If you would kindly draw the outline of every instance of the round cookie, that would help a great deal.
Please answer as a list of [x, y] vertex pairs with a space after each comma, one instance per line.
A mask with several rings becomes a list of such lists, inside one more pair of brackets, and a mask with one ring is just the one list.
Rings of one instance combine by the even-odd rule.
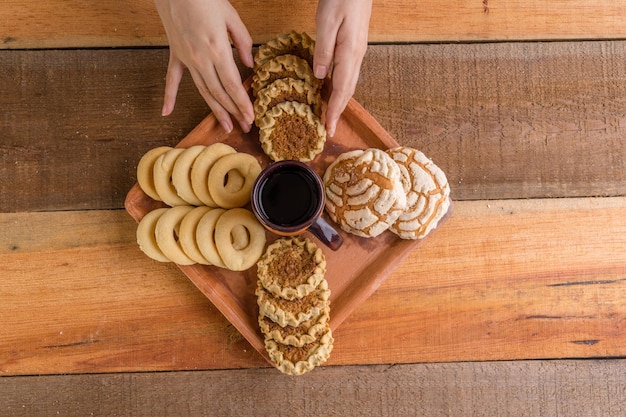
[[160, 147], [154, 148], [145, 153], [140, 160], [137, 167], [137, 179], [140, 187], [144, 192], [146, 194], [153, 199], [158, 201], [162, 201], [154, 185], [154, 176], [153, 171], [155, 162], [159, 157], [173, 148], [168, 146], [162, 146]]
[[308, 105], [295, 102], [282, 102], [271, 108], [259, 122], [259, 140], [264, 151], [272, 160], [277, 161], [290, 159], [305, 162], [310, 161], [323, 150], [326, 139], [326, 131], [324, 126]]
[[[250, 200], [252, 188], [257, 177], [261, 171], [261, 166], [255, 157], [246, 153], [231, 153], [223, 156], [216, 161], [211, 168], [208, 177], [208, 186], [209, 194], [218, 206], [224, 208], [244, 207]], [[241, 185], [238, 187], [231, 182], [236, 182]], [[242, 176], [244, 179], [243, 184], [239, 181]]]
[[315, 290], [300, 299], [288, 300], [275, 296], [265, 289], [260, 282], [257, 282], [257, 287], [255, 293], [259, 307], [260, 315], [264, 316], [284, 327], [288, 325], [295, 327], [321, 313], [329, 310], [329, 302], [330, 292], [327, 281], [323, 279]]
[[181, 222], [178, 237], [180, 245], [187, 256], [199, 264], [206, 265], [212, 264], [201, 254], [196, 238], [196, 232], [198, 224], [201, 219], [208, 211], [212, 210], [212, 208], [205, 206], [195, 207], [184, 216]]
[[312, 241], [304, 237], [294, 237], [290, 238], [280, 238], [267, 247], [266, 251], [257, 263], [257, 276], [259, 281], [264, 288], [275, 296], [288, 300], [300, 299], [315, 290], [324, 277], [326, 270], [326, 259], [321, 249]]
[[291, 32], [279, 35], [278, 37], [267, 42], [259, 47], [254, 57], [254, 69], [258, 69], [261, 65], [277, 56], [288, 54], [297, 56], [305, 60], [312, 67], [313, 61], [315, 42], [307, 33], [303, 32], [291, 31]]
[[196, 196], [206, 205], [210, 207], [219, 207], [213, 199], [209, 192], [208, 181], [209, 174], [212, 167], [218, 159], [228, 154], [232, 154], [237, 153], [235, 149], [229, 145], [218, 142], [205, 147], [207, 148], [197, 156], [192, 166], [191, 175], [191, 180], [192, 188]]
[[311, 370], [327, 361], [333, 348], [334, 340], [330, 328], [327, 328], [326, 332], [317, 340], [301, 347], [297, 347], [278, 343], [271, 339], [265, 339], [265, 347], [271, 360], [277, 369], [286, 374], [291, 375], [301, 375]]
[[374, 237], [386, 230], [396, 221], [406, 207], [406, 197], [402, 183], [402, 175], [398, 166], [390, 156], [380, 149], [371, 148], [364, 150], [355, 150], [340, 154], [327, 169], [324, 175], [324, 179], [326, 195], [326, 209], [332, 220], [339, 224], [342, 229], [350, 233], [364, 237]]
[[265, 335], [265, 339], [271, 339], [279, 343], [293, 346], [300, 347], [313, 342], [319, 338], [322, 333], [326, 332], [329, 325], [329, 311], [324, 309], [321, 313], [302, 323], [298, 326], [281, 326], [265, 316], [259, 315], [259, 325], [262, 333]]
[[218, 251], [215, 239], [215, 228], [218, 220], [226, 211], [225, 209], [217, 208], [213, 208], [203, 215], [196, 227], [196, 240], [198, 248], [205, 259], [211, 264], [225, 269], [226, 267]]
[[180, 234], [180, 225], [185, 215], [194, 208], [190, 206], [177, 206], [169, 209], [160, 216], [156, 224], [155, 231], [156, 241], [163, 254], [173, 262], [180, 265], [191, 265], [195, 263], [194, 259], [189, 258], [184, 251], [178, 238]]
[[307, 61], [293, 55], [286, 54], [274, 57], [258, 67], [253, 76], [252, 88], [255, 98], [259, 91], [278, 79], [290, 78], [302, 80], [311, 85], [314, 89], [319, 90], [323, 84], [323, 80], [320, 80], [315, 77], [311, 68]]
[[399, 166], [402, 173], [403, 184], [407, 198], [407, 208], [391, 226], [390, 230], [403, 239], [421, 239], [436, 227], [438, 223], [447, 212], [450, 206], [450, 187], [444, 172], [420, 151], [407, 147], [398, 147], [387, 150], [387, 152]]
[[[246, 209], [240, 208], [236, 208], [227, 211], [220, 216], [215, 225], [215, 245], [220, 256], [223, 262], [228, 269], [235, 271], [243, 271], [253, 266], [262, 255], [266, 241], [266, 236], [264, 227], [260, 224], [252, 212]], [[245, 246], [241, 245], [242, 240], [237, 238], [232, 232], [241, 226], [247, 230], [249, 238]]]
[[159, 156], [155, 162], [153, 170], [155, 188], [162, 201], [168, 205], [173, 207], [175, 206], [188, 205], [188, 203], [179, 196], [171, 180], [175, 162], [180, 155], [185, 151], [181, 148], [174, 148]]
[[322, 102], [320, 92], [302, 80], [288, 79], [278, 79], [258, 92], [257, 97], [254, 103], [255, 120], [258, 127], [260, 121], [267, 111], [279, 103], [291, 101], [309, 105], [314, 114], [319, 118], [321, 115]]
[[203, 205], [203, 203], [196, 195], [193, 190], [191, 182], [191, 173], [193, 164], [198, 155], [206, 149], [206, 147], [202, 145], [196, 145], [188, 148], [183, 151], [176, 160], [173, 167], [171, 179], [174, 188], [179, 196], [190, 205], [199, 206]]
[[155, 232], [156, 224], [159, 219], [169, 208], [158, 208], [145, 214], [138, 224], [136, 232], [136, 237], [140, 250], [152, 259], [161, 262], [172, 262], [160, 249], [156, 240]]

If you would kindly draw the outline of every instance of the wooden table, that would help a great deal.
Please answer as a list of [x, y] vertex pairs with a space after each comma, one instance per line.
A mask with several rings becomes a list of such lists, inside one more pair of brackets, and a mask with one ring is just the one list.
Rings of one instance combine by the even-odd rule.
[[[335, 333], [335, 348], [327, 365], [301, 377], [286, 377], [268, 365], [175, 266], [152, 262], [136, 247], [134, 222], [123, 209], [124, 196], [135, 181], [135, 166], [146, 149], [178, 143], [209, 111], [187, 75], [172, 117], [159, 116], [169, 50], [152, 1], [5, 1], [0, 9], [0, 128], [0, 264], [0, 415], [281, 415], [576, 416], [624, 416], [626, 404], [626, 278], [626, 41], [626, 0], [582, 1], [375, 1], [368, 49], [355, 97], [400, 143], [422, 150], [447, 172], [455, 202], [455, 215], [402, 263], [377, 292], [356, 310]], [[249, 2], [233, 1], [257, 44], [293, 28], [314, 33], [314, 2]]]

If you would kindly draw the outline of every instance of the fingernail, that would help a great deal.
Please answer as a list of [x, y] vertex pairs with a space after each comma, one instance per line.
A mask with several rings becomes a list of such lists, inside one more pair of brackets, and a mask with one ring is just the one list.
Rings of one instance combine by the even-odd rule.
[[334, 137], [335, 131], [337, 126], [331, 125], [327, 127], [327, 136], [332, 137], [330, 138]]
[[328, 70], [329, 69], [325, 66], [321, 65], [315, 65], [314, 72], [315, 77], [319, 79], [323, 79], [326, 77]]
[[254, 114], [244, 114], [244, 121], [249, 124], [252, 124], [255, 120]]
[[231, 133], [233, 129], [233, 126], [231, 121], [229, 120], [220, 120], [220, 123], [223, 128], [226, 132], [227, 133]]
[[251, 128], [251, 124], [248, 123], [244, 121], [240, 121], [239, 124], [243, 132], [246, 133], [250, 132]]

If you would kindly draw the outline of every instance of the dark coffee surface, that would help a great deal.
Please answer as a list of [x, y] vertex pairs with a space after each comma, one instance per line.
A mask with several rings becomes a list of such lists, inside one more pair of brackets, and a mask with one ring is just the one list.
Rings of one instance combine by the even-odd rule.
[[261, 189], [261, 201], [264, 214], [270, 222], [280, 226], [294, 226], [308, 221], [314, 214], [319, 203], [314, 180], [306, 173], [296, 169], [282, 169], [270, 174]]

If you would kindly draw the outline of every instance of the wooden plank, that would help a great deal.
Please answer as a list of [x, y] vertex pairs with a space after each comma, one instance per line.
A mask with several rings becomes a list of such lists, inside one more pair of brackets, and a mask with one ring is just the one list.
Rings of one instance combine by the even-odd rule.
[[417, 415], [435, 417], [470, 415], [481, 416], [570, 417], [587, 417], [591, 416], [622, 417], [626, 411], [626, 396], [623, 386], [626, 364], [624, 360], [575, 360], [571, 361], [533, 361], [395, 365], [340, 367], [327, 367], [298, 378], [288, 378], [268, 369], [165, 373], [77, 375], [0, 378], [0, 408], [7, 417], [65, 415], [124, 415], [157, 417], [179, 415], [183, 409], [187, 415], [226, 416], [291, 416], [334, 415], [347, 417], [368, 415], [387, 416]]
[[[461, 45], [386, 45], [370, 46], [355, 97], [400, 143], [419, 148], [446, 171], [455, 200], [626, 195], [626, 83], [626, 41], [597, 42], [507, 43]], [[183, 82], [174, 116], [160, 117], [167, 50], [122, 50], [0, 51], [0, 82], [4, 93], [0, 97], [2, 139], [0, 148], [0, 212], [118, 208], [123, 207], [123, 198], [135, 180], [135, 165], [145, 151], [158, 145], [178, 143], [209, 111], [187, 76]]]
[[[555, 0], [548, 2], [537, 0], [498, 1], [494, 0], [430, 0], [424, 1], [408, 0], [374, 1], [369, 37], [371, 42], [415, 42], [574, 39], [616, 39], [626, 37], [624, 18], [626, 14], [626, 0], [606, 0], [590, 2], [585, 0]], [[50, 0], [43, 2], [36, 0], [4, 0], [0, 15], [3, 24], [0, 30], [0, 48], [65, 48], [143, 46], [165, 45], [167, 41], [159, 18], [152, 1], [144, 0], [123, 1], [107, 0], [96, 2], [85, 0], [76, 0], [69, 6], [64, 0]], [[234, 0], [232, 2], [256, 43], [264, 42], [280, 33], [295, 29], [315, 33], [315, 2], [264, 1]]]
[[[626, 356], [626, 308], [623, 303], [626, 293], [626, 197], [602, 198], [457, 202], [453, 217], [402, 264], [371, 298], [358, 308], [335, 333], [336, 343], [328, 365], [496, 360], [500, 359]], [[101, 211], [40, 213], [7, 213], [0, 215], [0, 262], [3, 266], [0, 311], [3, 338], [0, 344], [0, 375], [238, 368], [266, 366], [262, 359], [173, 265], [151, 262], [136, 247], [133, 221], [124, 211]]]

